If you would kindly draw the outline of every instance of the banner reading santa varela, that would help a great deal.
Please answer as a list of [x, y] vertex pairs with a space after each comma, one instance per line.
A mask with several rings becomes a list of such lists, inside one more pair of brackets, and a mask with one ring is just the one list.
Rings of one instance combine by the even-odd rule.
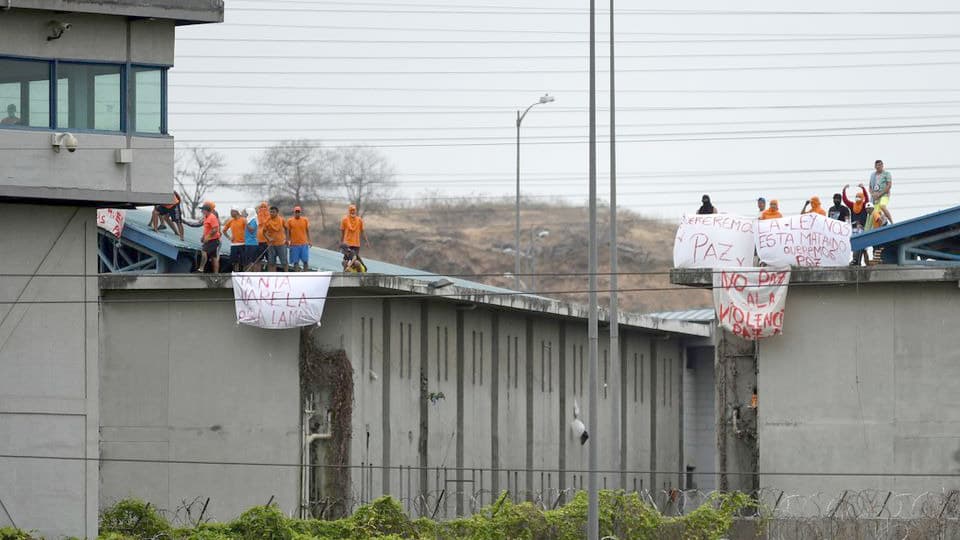
[[755, 219], [727, 214], [682, 216], [676, 235], [674, 247], [674, 266], [678, 268], [723, 268], [753, 266]]
[[783, 329], [785, 305], [790, 276], [790, 268], [773, 268], [765, 267], [713, 271], [713, 291], [716, 314], [721, 327], [740, 337], [751, 340], [755, 340], [781, 334]]
[[330, 271], [316, 273], [233, 273], [232, 278], [235, 300], [236, 314], [238, 323], [269, 329], [284, 329], [320, 323], [332, 274]]

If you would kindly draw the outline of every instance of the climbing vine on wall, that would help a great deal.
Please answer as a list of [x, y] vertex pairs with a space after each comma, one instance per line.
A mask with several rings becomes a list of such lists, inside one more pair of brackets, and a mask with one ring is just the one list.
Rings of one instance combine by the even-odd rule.
[[[352, 437], [352, 415], [354, 395], [353, 370], [351, 363], [345, 351], [324, 349], [317, 346], [313, 334], [316, 328], [310, 327], [301, 332], [300, 365], [301, 402], [305, 402], [305, 397], [321, 389], [326, 389], [330, 394], [329, 408], [332, 413], [330, 419], [331, 439], [324, 442], [329, 448], [327, 465], [335, 466], [327, 477], [326, 487], [328, 492], [343, 494], [350, 492], [350, 441]], [[322, 508], [311, 508], [311, 512], [330, 518], [338, 518], [348, 515], [348, 510], [343, 502], [344, 497], [332, 497]]]

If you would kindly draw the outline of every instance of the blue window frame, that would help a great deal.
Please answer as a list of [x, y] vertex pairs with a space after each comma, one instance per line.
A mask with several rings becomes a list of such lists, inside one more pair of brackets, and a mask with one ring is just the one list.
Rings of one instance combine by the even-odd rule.
[[134, 133], [147, 136], [164, 136], [168, 133], [167, 116], [167, 66], [84, 61], [62, 59], [41, 59], [0, 56], [0, 128], [60, 130], [118, 133]]

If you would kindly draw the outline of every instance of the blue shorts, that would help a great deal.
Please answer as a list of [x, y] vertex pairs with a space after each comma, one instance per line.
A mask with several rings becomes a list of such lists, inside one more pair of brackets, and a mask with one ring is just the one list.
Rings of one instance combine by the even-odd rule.
[[303, 245], [291, 245], [289, 249], [290, 251], [290, 264], [295, 265], [302, 261], [305, 264], [309, 264], [309, 246], [305, 244]]

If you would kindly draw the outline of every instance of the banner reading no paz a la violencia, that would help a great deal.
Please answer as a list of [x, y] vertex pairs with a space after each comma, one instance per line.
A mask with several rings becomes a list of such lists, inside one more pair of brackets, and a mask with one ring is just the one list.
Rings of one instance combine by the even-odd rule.
[[717, 319], [721, 327], [740, 337], [750, 340], [756, 340], [781, 334], [783, 329], [786, 299], [790, 277], [790, 267], [778, 268], [752, 268], [717, 270], [713, 272], [713, 294]]
[[257, 272], [259, 273], [233, 273], [232, 278], [235, 300], [237, 322], [261, 328], [274, 329], [285, 329], [320, 324], [332, 275], [332, 272], [300, 273]]

